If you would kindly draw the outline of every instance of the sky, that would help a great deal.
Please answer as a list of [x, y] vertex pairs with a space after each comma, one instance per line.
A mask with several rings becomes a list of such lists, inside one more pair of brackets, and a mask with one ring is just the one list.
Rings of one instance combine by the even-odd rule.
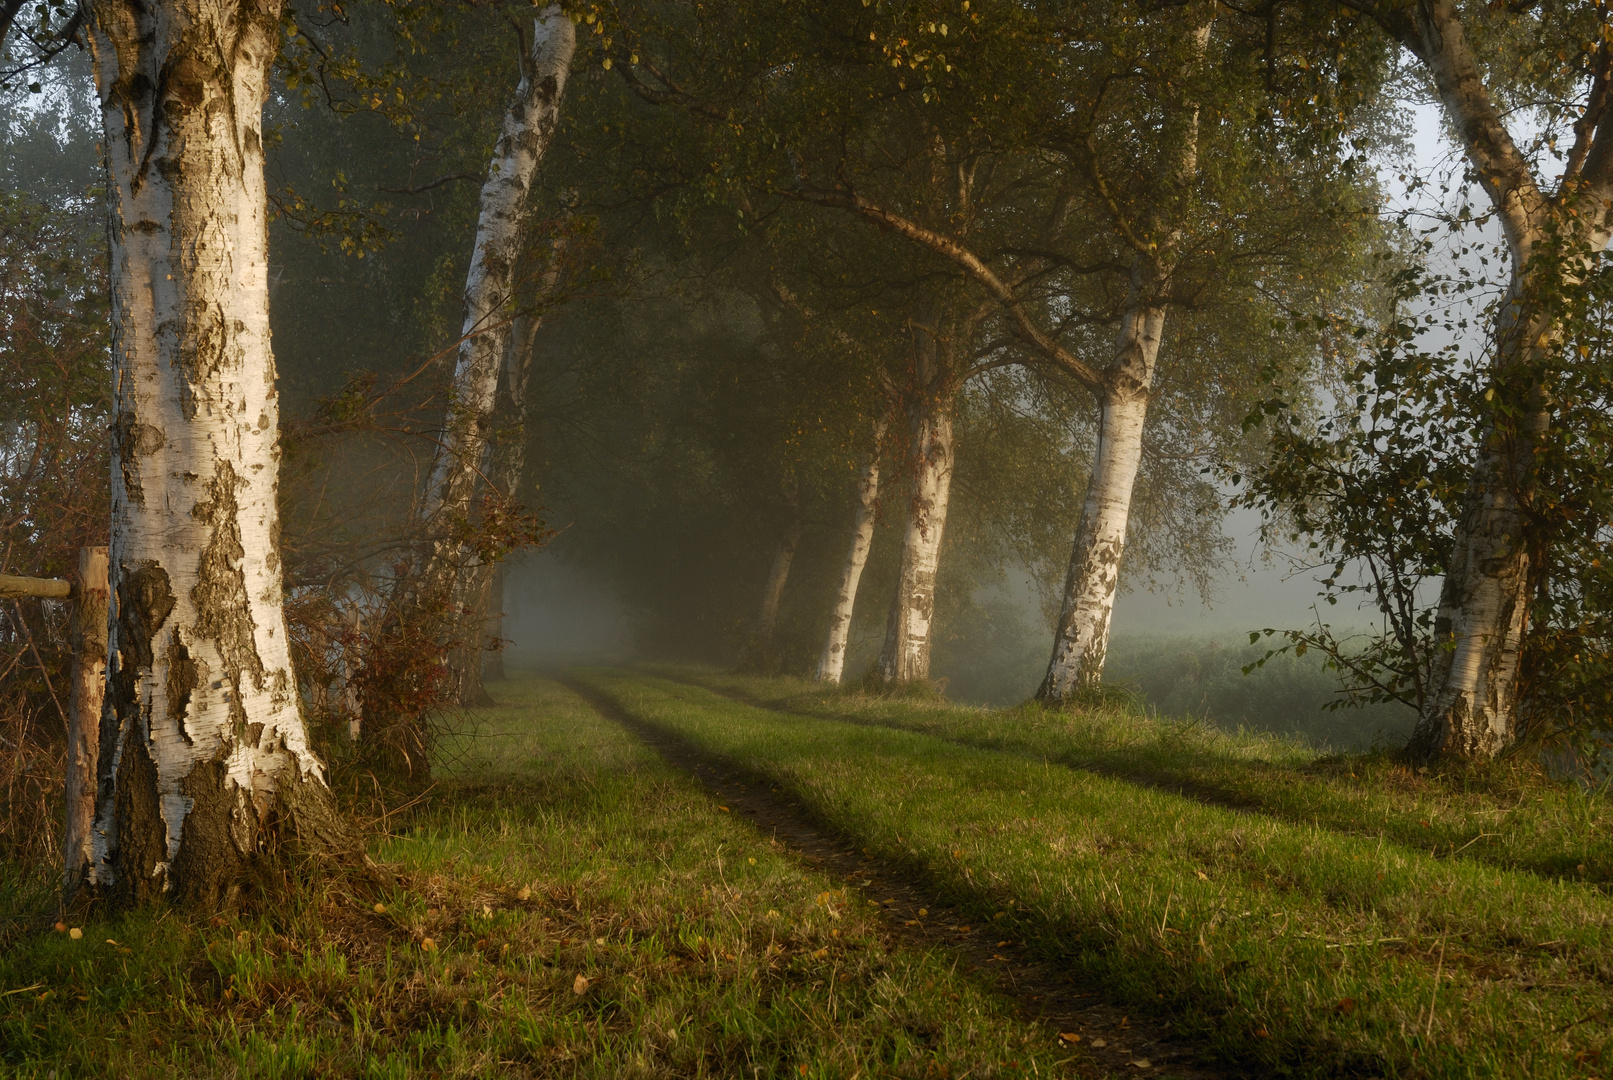
[[[1180, 633], [1201, 636], [1239, 633], [1268, 628], [1298, 628], [1314, 622], [1313, 605], [1318, 604], [1318, 574], [1297, 570], [1289, 552], [1268, 550], [1258, 541], [1259, 518], [1255, 510], [1229, 512], [1223, 529], [1235, 542], [1235, 554], [1213, 603], [1203, 603], [1195, 594], [1136, 590], [1117, 599], [1112, 630], [1113, 635]], [[1406, 106], [1412, 122], [1410, 164], [1421, 176], [1451, 168], [1456, 149], [1446, 135], [1438, 105], [1430, 102]], [[1404, 187], [1397, 180], [1398, 163], [1380, 163], [1380, 178], [1385, 191], [1395, 192]], [[1327, 620], [1336, 625], [1348, 625], [1352, 617], [1340, 606], [1327, 611]], [[1405, 206], [1427, 205], [1431, 195], [1410, 196]], [[1358, 623], [1372, 621], [1363, 614]]]

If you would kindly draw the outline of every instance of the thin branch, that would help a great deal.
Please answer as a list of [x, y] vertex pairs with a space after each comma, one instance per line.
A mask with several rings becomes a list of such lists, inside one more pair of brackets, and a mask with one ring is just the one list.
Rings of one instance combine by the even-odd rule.
[[953, 261], [988, 291], [1010, 318], [1020, 334], [1054, 363], [1095, 393], [1101, 394], [1107, 386], [1105, 376], [1076, 357], [1037, 326], [1014, 293], [977, 255], [956, 241], [876, 205], [854, 193], [819, 191], [803, 187], [796, 191], [778, 190], [775, 194], [796, 200], [848, 210], [884, 228], [888, 228]]
[[476, 181], [482, 179], [480, 174], [465, 172], [445, 175], [421, 186], [410, 188], [398, 188], [375, 185], [375, 190], [381, 192], [411, 195], [417, 195], [456, 181]]

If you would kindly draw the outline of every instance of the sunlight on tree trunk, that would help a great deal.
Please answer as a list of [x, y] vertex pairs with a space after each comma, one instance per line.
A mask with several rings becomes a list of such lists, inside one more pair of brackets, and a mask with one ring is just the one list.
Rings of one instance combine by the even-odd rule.
[[1158, 283], [1134, 280], [1132, 295], [1123, 319], [1110, 384], [1103, 397], [1093, 467], [1075, 537], [1050, 662], [1037, 698], [1055, 703], [1081, 691], [1095, 687], [1101, 682], [1135, 482], [1140, 463], [1148, 402], [1166, 316], [1165, 308], [1149, 301]]
[[125, 905], [170, 898], [208, 908], [226, 902], [257, 877], [281, 834], [308, 851], [359, 856], [307, 742], [287, 639], [278, 544], [278, 401], [269, 330], [262, 113], [280, 33], [280, 0], [172, 0], [152, 4], [110, 0], [92, 6], [88, 30], [103, 118], [109, 184], [114, 397], [108, 697], [101, 739], [90, 880], [102, 894]]
[[575, 26], [558, 5], [549, 5], [534, 20], [531, 53], [523, 59], [522, 77], [508, 108], [481, 195], [481, 206], [473, 254], [465, 285], [462, 335], [447, 413], [421, 513], [431, 538], [416, 578], [408, 584], [421, 603], [446, 606], [463, 642], [450, 659], [450, 676], [460, 682], [472, 681], [480, 661], [481, 619], [485, 610], [486, 575], [477, 556], [454, 536], [471, 522], [485, 456], [493, 430], [499, 381], [515, 312], [511, 310], [530, 187], [557, 125], [560, 105], [575, 45]]
[[[1409, 750], [1421, 760], [1443, 755], [1491, 758], [1517, 739], [1517, 679], [1533, 586], [1525, 503], [1532, 497], [1533, 457], [1550, 424], [1547, 390], [1540, 386], [1522, 388], [1485, 430], [1447, 567], [1436, 622], [1436, 647], [1442, 649]], [[1609, 240], [1609, 207], [1613, 205], [1613, 159], [1607, 93], [1592, 101], [1593, 111], [1581, 116], [1557, 196], [1547, 196], [1528, 156], [1513, 141], [1465, 31], [1463, 14], [1453, 0], [1432, 0], [1412, 7], [1364, 5], [1365, 10], [1422, 61], [1469, 162], [1490, 199], [1511, 253], [1513, 281], [1496, 325], [1491, 374], [1503, 385], [1508, 374], [1561, 344], [1542, 307], [1550, 298], [1536, 295], [1537, 255], [1574, 258], [1603, 251]], [[1548, 239], [1562, 250], [1545, 252]], [[1597, 77], [1605, 91], [1606, 72]]]
[[[1131, 282], [1113, 358], [1103, 373], [1095, 459], [1074, 541], [1051, 658], [1037, 697], [1053, 704], [1101, 683], [1149, 403], [1167, 314], [1166, 297], [1183, 228], [1167, 209], [1151, 205], [1143, 214], [1146, 227], [1140, 233], [1123, 221], [1119, 228], [1136, 249]], [[1199, 107], [1190, 100], [1171, 112], [1176, 142], [1167, 159], [1175, 191], [1163, 193], [1183, 199], [1194, 187], [1198, 171]], [[1192, 37], [1193, 54], [1199, 67], [1211, 34], [1210, 9], [1204, 9]]]
[[921, 681], [929, 678], [937, 574], [954, 466], [953, 400], [950, 394], [942, 398], [927, 395], [912, 407], [912, 482], [896, 593], [888, 618], [886, 639], [876, 668], [879, 678], [888, 683]]
[[871, 447], [858, 476], [856, 488], [857, 497], [852, 534], [831, 615], [827, 640], [815, 675], [818, 681], [838, 685], [843, 679], [846, 652], [859, 583], [871, 548], [875, 525], [880, 472], [880, 448], [888, 423], [882, 416], [874, 425]]

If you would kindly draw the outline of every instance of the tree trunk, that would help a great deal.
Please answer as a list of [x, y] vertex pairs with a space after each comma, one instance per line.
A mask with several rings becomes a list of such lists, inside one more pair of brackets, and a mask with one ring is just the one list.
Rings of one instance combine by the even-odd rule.
[[494, 569], [485, 620], [489, 639], [497, 645], [492, 645], [484, 652], [481, 672], [483, 681], [505, 681], [507, 677], [504, 655], [504, 604], [506, 573], [505, 563], [501, 561]]
[[876, 669], [881, 680], [888, 683], [924, 681], [929, 678], [936, 581], [943, 532], [946, 519], [954, 461], [952, 397], [926, 394], [912, 407], [912, 484], [896, 594], [888, 617], [886, 638]]
[[72, 666], [65, 787], [64, 894], [71, 896], [84, 883], [91, 860], [100, 725], [104, 697], [107, 649], [108, 585], [108, 553], [105, 547], [87, 547], [80, 550], [71, 628]]
[[[537, 335], [544, 322], [540, 314], [528, 314], [515, 317], [505, 352], [500, 396], [495, 407], [495, 421], [504, 434], [487, 445], [485, 473], [504, 499], [516, 501], [524, 476], [529, 401], [527, 396]], [[481, 627], [482, 631], [449, 651], [450, 680], [457, 686], [460, 705], [489, 705], [495, 703], [484, 687], [484, 679], [504, 679], [502, 647], [489, 652], [487, 637], [502, 639], [503, 560], [492, 566], [477, 559], [465, 568], [467, 600], [461, 625]], [[567, 242], [564, 234], [557, 238], [536, 295], [539, 302], [552, 297], [558, 282]]]
[[418, 603], [448, 610], [451, 638], [459, 639], [449, 663], [451, 679], [479, 681], [481, 594], [486, 588], [485, 572], [474, 552], [454, 536], [473, 517], [473, 504], [493, 430], [498, 387], [510, 334], [509, 323], [528, 195], [535, 172], [556, 128], [560, 103], [575, 45], [575, 27], [559, 5], [549, 5], [534, 19], [534, 40], [514, 97], [508, 107], [482, 192], [476, 240], [465, 286], [462, 337], [445, 421], [422, 509], [422, 522], [431, 539], [415, 579], [408, 584]]
[[1135, 479], [1139, 468], [1149, 395], [1166, 315], [1165, 307], [1153, 301], [1151, 284], [1134, 279], [1131, 300], [1123, 318], [1110, 385], [1103, 396], [1094, 463], [1072, 549], [1059, 620], [1049, 665], [1037, 698], [1054, 704], [1101, 682]]
[[[1425, 760], [1441, 755], [1490, 759], [1516, 739], [1516, 683], [1527, 624], [1531, 582], [1526, 518], [1519, 503], [1532, 483], [1534, 450], [1550, 425], [1544, 387], [1519, 388], [1522, 419], [1486, 429], [1455, 535], [1436, 617], [1437, 654], [1418, 724], [1408, 748], [1414, 758]], [[1499, 384], [1520, 364], [1540, 360], [1544, 351], [1560, 347], [1555, 329], [1543, 319], [1529, 279], [1534, 258], [1548, 238], [1564, 247], [1556, 257], [1599, 254], [1609, 242], [1608, 206], [1613, 206], [1613, 138], [1607, 94], [1592, 95], [1594, 112], [1580, 117], [1557, 199], [1547, 197], [1529, 157], [1515, 145], [1465, 32], [1461, 7], [1452, 0], [1426, 0], [1414, 5], [1385, 5], [1368, 11], [1424, 64], [1479, 183], [1485, 188], [1508, 243], [1514, 273], [1508, 304], [1497, 326], [1493, 366]]]
[[112, 457], [108, 695], [99, 742], [98, 790], [89, 880], [105, 897], [126, 905], [163, 897], [205, 908], [231, 901], [241, 887], [262, 879], [283, 838], [316, 855], [363, 858], [308, 746], [288, 645], [277, 540], [278, 406], [268, 318], [266, 206], [261, 127], [271, 65], [279, 47], [281, 0], [105, 0], [90, 7], [88, 30], [102, 110], [111, 199], [109, 222], [115, 388]]
[[[1113, 360], [1104, 371], [1100, 399], [1100, 421], [1093, 468], [1075, 536], [1052, 653], [1037, 698], [1055, 704], [1101, 683], [1149, 400], [1167, 313], [1166, 297], [1182, 232], [1177, 201], [1187, 201], [1197, 181], [1200, 111], [1197, 103], [1188, 99], [1167, 113], [1167, 128], [1175, 132], [1167, 187], [1153, 194], [1157, 201], [1142, 214], [1143, 235], [1131, 237], [1137, 252]], [[1200, 67], [1212, 31], [1214, 6], [1194, 5], [1196, 24], [1192, 32], [1192, 68]]]
[[843, 679], [845, 658], [859, 582], [870, 551], [875, 525], [875, 516], [880, 474], [880, 447], [887, 425], [886, 419], [882, 417], [875, 422], [871, 449], [859, 473], [857, 484], [857, 503], [854, 515], [852, 535], [830, 619], [828, 636], [818, 667], [816, 677], [818, 681], [838, 685]]
[[[1515, 692], [1533, 587], [1527, 531], [1529, 522], [1518, 497], [1531, 483], [1534, 453], [1550, 422], [1541, 389], [1533, 388], [1530, 406], [1508, 431], [1490, 425], [1477, 458], [1456, 529], [1435, 621], [1435, 654], [1427, 696], [1408, 748], [1415, 759], [1425, 761], [1444, 754], [1484, 760], [1496, 756], [1518, 737]], [[1515, 280], [1511, 291], [1510, 318], [1498, 329], [1495, 368], [1499, 372], [1540, 359], [1540, 350], [1555, 337], [1553, 328], [1530, 315], [1524, 299], [1526, 287]]]
[[779, 538], [757, 616], [757, 639], [764, 653], [769, 650], [776, 627], [779, 608], [802, 531], [802, 524], [798, 509], [792, 509], [792, 515]]

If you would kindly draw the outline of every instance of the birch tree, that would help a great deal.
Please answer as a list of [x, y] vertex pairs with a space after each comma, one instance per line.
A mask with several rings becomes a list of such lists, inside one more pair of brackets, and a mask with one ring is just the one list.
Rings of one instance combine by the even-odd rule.
[[419, 568], [407, 583], [419, 604], [446, 606], [454, 625], [453, 636], [470, 641], [451, 652], [451, 676], [456, 688], [475, 684], [471, 665], [480, 665], [481, 619], [479, 604], [486, 587], [477, 556], [460, 537], [471, 518], [494, 425], [499, 382], [509, 341], [529, 190], [558, 122], [559, 110], [576, 42], [575, 26], [558, 4], [550, 4], [534, 18], [531, 48], [522, 54], [521, 78], [505, 114], [483, 188], [474, 248], [466, 279], [460, 342], [447, 411], [421, 511], [422, 526], [431, 534]]
[[827, 638], [815, 672], [816, 681], [837, 685], [842, 681], [857, 593], [872, 545], [875, 528], [881, 464], [881, 451], [889, 421], [883, 414], [873, 423], [867, 451], [858, 471], [855, 487], [855, 504], [851, 534], [830, 615]]
[[109, 223], [114, 373], [109, 661], [89, 880], [100, 893], [126, 905], [169, 899], [204, 907], [222, 905], [259, 880], [282, 838], [317, 856], [362, 858], [332, 798], [303, 724], [287, 641], [277, 540], [278, 400], [269, 332], [262, 113], [280, 33], [280, 0], [99, 1], [89, 8], [88, 33], [102, 113], [110, 195]]
[[[1505, 295], [1490, 330], [1488, 378], [1495, 388], [1446, 566], [1434, 626], [1438, 650], [1411, 747], [1414, 757], [1491, 758], [1517, 739], [1517, 683], [1538, 569], [1531, 558], [1531, 513], [1538, 454], [1551, 429], [1551, 402], [1542, 385], [1511, 373], [1547, 370], [1557, 358], [1563, 339], [1554, 321], [1562, 286], [1573, 283], [1575, 262], [1604, 251], [1613, 232], [1613, 61], [1605, 8], [1556, 4], [1502, 11], [1445, 0], [1398, 4], [1348, 0], [1346, 6], [1367, 15], [1420, 63], [1499, 225], [1510, 257]], [[1547, 106], [1547, 135], [1535, 153], [1563, 141], [1556, 182], [1507, 126], [1521, 83], [1529, 83]], [[1548, 58], [1539, 65], [1523, 61], [1526, 52]]]

